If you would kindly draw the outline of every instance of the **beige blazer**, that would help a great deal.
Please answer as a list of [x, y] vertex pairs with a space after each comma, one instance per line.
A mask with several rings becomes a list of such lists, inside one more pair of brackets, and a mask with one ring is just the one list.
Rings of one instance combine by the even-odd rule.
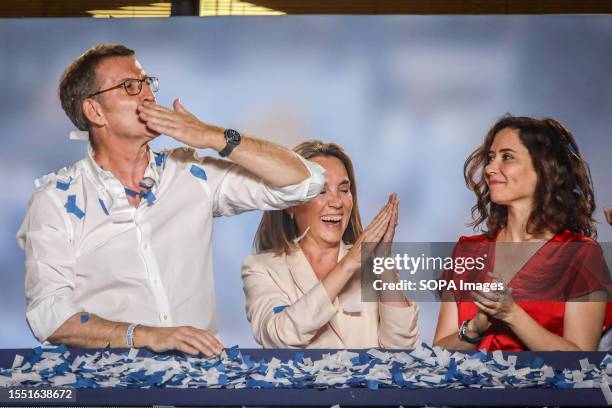
[[[289, 254], [277, 256], [270, 252], [252, 255], [244, 259], [242, 270], [243, 285], [246, 298], [246, 312], [256, 341], [265, 348], [370, 348], [374, 347], [411, 349], [420, 341], [417, 323], [419, 306], [414, 303], [409, 307], [395, 307], [376, 302], [361, 302], [361, 288], [359, 275], [352, 279], [332, 303], [301, 249]], [[350, 246], [341, 245], [339, 259], [345, 256]]]

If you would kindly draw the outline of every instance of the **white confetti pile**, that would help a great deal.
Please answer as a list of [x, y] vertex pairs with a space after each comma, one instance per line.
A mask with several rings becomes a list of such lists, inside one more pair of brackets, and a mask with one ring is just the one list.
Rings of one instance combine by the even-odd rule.
[[376, 389], [389, 387], [410, 389], [423, 388], [600, 388], [608, 404], [612, 404], [612, 392], [609, 387], [612, 371], [612, 355], [607, 355], [598, 366], [585, 359], [579, 361], [581, 369], [560, 371], [544, 364], [544, 359], [536, 358], [527, 365], [519, 365], [515, 355], [504, 357], [502, 352], [464, 354], [422, 344], [410, 353], [384, 351], [373, 349], [359, 353], [344, 350], [331, 354], [324, 354], [321, 359], [304, 358], [303, 352], [296, 353], [295, 358], [286, 362], [274, 358], [255, 362], [235, 347], [226, 350], [218, 357], [200, 358], [177, 355], [155, 355], [151, 357], [139, 357], [136, 349], [121, 353], [114, 353], [109, 349], [91, 354], [73, 356], [66, 347], [36, 348], [27, 357], [17, 355], [11, 368], [0, 368], [0, 386], [67, 386], [81, 388], [197, 388], [201, 387], [233, 389], [242, 388], [345, 388], [352, 387]]

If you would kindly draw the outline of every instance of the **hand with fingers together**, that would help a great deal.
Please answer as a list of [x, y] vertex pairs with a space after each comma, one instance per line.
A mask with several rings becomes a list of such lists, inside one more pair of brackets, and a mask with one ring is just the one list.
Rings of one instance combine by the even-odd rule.
[[171, 350], [178, 350], [193, 355], [197, 355], [202, 354], [206, 356], [211, 356], [220, 354], [223, 350], [223, 345], [215, 335], [208, 331], [189, 326], [173, 327], [160, 327], [138, 326], [135, 332], [135, 342], [138, 347], [146, 347], [156, 352], [163, 352]]
[[154, 131], [164, 134], [190, 146], [198, 148], [213, 148], [220, 151], [226, 143], [223, 137], [223, 129], [202, 122], [182, 105], [179, 99], [175, 99], [173, 103], [173, 110], [164, 107], [156, 104], [150, 101], [146, 101], [142, 104], [138, 106], [138, 113], [141, 120], [145, 122], [148, 128]]
[[612, 208], [605, 207], [604, 210], [605, 217], [607, 221], [611, 226], [612, 224]]
[[476, 291], [472, 292], [472, 297], [478, 308], [478, 311], [484, 313], [490, 319], [496, 319], [506, 323], [511, 320], [514, 314], [519, 306], [515, 303], [510, 294], [510, 290], [492, 292]]
[[392, 193], [389, 197], [388, 203], [390, 206], [390, 218], [383, 236], [380, 242], [377, 246], [375, 251], [377, 256], [390, 256], [393, 242], [398, 221], [399, 213], [398, 209], [399, 205], [399, 201], [396, 193]]
[[[399, 201], [396, 193], [393, 193], [389, 196], [387, 206], [389, 214], [389, 220], [386, 224], [386, 227], [382, 236], [379, 242], [369, 241], [370, 246], [367, 251], [363, 253], [363, 261], [370, 261], [372, 257], [390, 257], [391, 256], [393, 242], [398, 216], [398, 207]], [[380, 277], [385, 281], [389, 281], [390, 275], [397, 276], [395, 270], [388, 270]]]
[[[361, 267], [362, 262], [370, 258], [384, 248], [383, 242], [387, 243], [392, 242], [395, 230], [395, 222], [397, 222], [397, 203], [399, 202], [396, 197], [396, 193], [392, 193], [389, 197], [387, 204], [380, 209], [378, 213], [357, 240], [343, 261], [352, 266], [357, 272]], [[364, 244], [368, 244], [365, 251], [361, 252]], [[387, 245], [389, 251], [391, 245]]]
[[494, 318], [504, 322], [508, 322], [520, 307], [515, 302], [511, 295], [512, 289], [498, 277], [490, 273], [490, 274], [495, 282], [503, 283], [503, 289], [494, 291], [473, 291], [471, 294], [478, 309], [478, 313], [484, 314], [489, 320]]
[[[398, 224], [399, 212], [398, 208], [399, 204], [396, 193], [392, 193], [389, 198], [390, 212], [390, 218], [383, 236], [380, 242], [374, 251], [376, 257], [392, 257], [392, 249], [396, 228]], [[379, 298], [382, 303], [398, 307], [408, 307], [413, 304], [410, 302], [402, 291], [383, 290], [379, 294]], [[399, 282], [400, 278], [395, 268], [386, 270], [379, 276], [382, 281], [395, 283]]]

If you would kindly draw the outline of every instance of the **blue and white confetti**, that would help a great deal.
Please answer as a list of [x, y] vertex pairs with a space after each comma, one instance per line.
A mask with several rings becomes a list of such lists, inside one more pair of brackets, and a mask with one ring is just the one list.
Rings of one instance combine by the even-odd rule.
[[609, 386], [612, 373], [612, 355], [608, 354], [599, 364], [593, 364], [586, 359], [580, 360], [580, 370], [554, 370], [539, 357], [527, 364], [518, 364], [516, 355], [504, 356], [501, 351], [467, 354], [422, 344], [410, 352], [393, 352], [374, 349], [357, 353], [344, 350], [323, 355], [321, 359], [305, 358], [303, 352], [297, 352], [294, 358], [287, 361], [277, 359], [253, 361], [236, 346], [225, 350], [220, 356], [207, 358], [194, 357], [180, 354], [166, 354], [149, 357], [139, 356], [137, 348], [120, 353], [108, 349], [91, 354], [73, 355], [65, 346], [36, 348], [27, 356], [16, 355], [12, 368], [0, 368], [0, 387], [31, 386], [64, 386], [80, 388], [222, 388], [226, 389], [263, 388], [323, 389], [328, 388], [401, 388], [406, 389], [429, 388], [556, 388], [560, 389], [583, 388], [601, 389], [608, 404], [612, 404], [612, 392]]

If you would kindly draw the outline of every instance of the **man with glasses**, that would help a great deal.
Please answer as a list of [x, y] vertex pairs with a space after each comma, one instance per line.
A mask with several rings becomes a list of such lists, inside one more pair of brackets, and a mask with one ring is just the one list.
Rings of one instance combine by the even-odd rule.
[[[63, 343], [76, 347], [146, 347], [155, 351], [178, 350], [192, 354], [217, 355], [223, 347], [215, 335], [217, 324], [211, 253], [212, 217], [233, 215], [252, 209], [278, 209], [304, 202], [318, 194], [324, 183], [323, 169], [280, 146], [201, 122], [175, 101], [173, 111], [156, 105], [157, 78], [146, 74], [129, 48], [119, 45], [99, 45], [86, 52], [66, 69], [60, 82], [60, 99], [66, 114], [80, 131], [76, 135], [89, 137], [88, 156], [75, 164], [40, 179], [17, 237], [26, 255], [26, 276], [27, 320], [35, 336], [42, 342]], [[153, 152], [147, 144], [162, 132], [192, 147]], [[213, 148], [228, 160], [198, 156], [194, 148]]]

